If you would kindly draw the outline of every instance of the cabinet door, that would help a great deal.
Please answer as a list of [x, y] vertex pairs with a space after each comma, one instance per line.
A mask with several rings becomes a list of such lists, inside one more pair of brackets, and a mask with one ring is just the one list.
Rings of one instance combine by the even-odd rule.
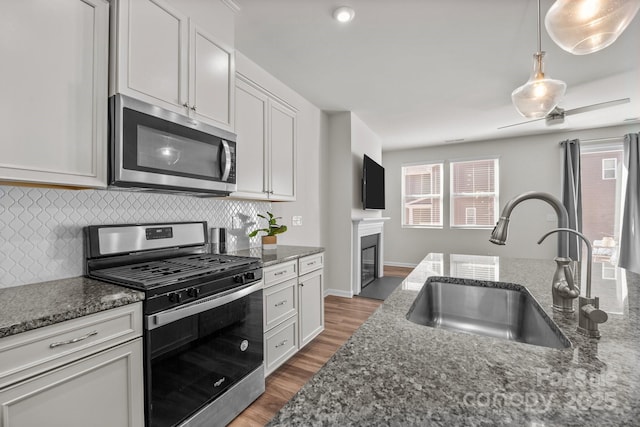
[[107, 90], [108, 32], [109, 4], [104, 0], [2, 0], [0, 5], [0, 55], [2, 62], [0, 69], [0, 126], [2, 133], [0, 140], [0, 180], [30, 182], [69, 186], [106, 187]]
[[266, 154], [266, 131], [268, 99], [266, 95], [249, 84], [241, 80], [236, 81], [236, 95], [235, 107], [236, 113], [235, 124], [237, 136], [237, 145], [236, 149], [237, 157], [236, 171], [237, 181], [237, 192], [232, 196], [259, 199], [267, 199]]
[[299, 331], [300, 335], [299, 342], [301, 348], [309, 342], [324, 330], [324, 309], [323, 286], [323, 268], [299, 277]]
[[37, 426], [60, 427], [111, 427], [115, 426], [136, 427], [144, 425], [142, 362], [142, 338], [132, 341], [83, 359], [4, 389], [0, 393], [0, 405], [2, 413], [0, 420], [0, 427], [30, 427]]
[[295, 201], [296, 179], [296, 120], [295, 113], [283, 105], [273, 100], [270, 100], [269, 122], [270, 126], [269, 138], [270, 144], [270, 197], [272, 200]]
[[188, 100], [187, 64], [188, 46], [188, 18], [161, 0], [119, 0], [117, 4], [117, 15], [113, 22], [117, 27], [117, 44], [118, 56], [117, 85], [114, 91], [129, 95], [182, 114], [187, 114], [187, 108], [183, 106]]
[[206, 33], [191, 20], [190, 25], [190, 76], [189, 101], [191, 116], [198, 119], [228, 130], [233, 131], [233, 94], [235, 70], [234, 63], [234, 56], [231, 48], [225, 46]]

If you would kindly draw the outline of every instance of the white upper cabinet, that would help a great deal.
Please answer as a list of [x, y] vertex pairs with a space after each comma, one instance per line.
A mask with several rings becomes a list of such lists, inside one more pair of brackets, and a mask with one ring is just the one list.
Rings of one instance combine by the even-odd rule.
[[227, 130], [233, 131], [233, 112], [235, 63], [233, 49], [209, 34], [186, 15], [164, 0], [117, 0], [113, 3], [112, 12], [111, 67], [110, 94], [122, 93], [178, 113], [189, 116]]
[[270, 163], [271, 167], [270, 172], [270, 198], [280, 200], [295, 200], [295, 183], [296, 161], [295, 154], [296, 132], [296, 114], [292, 110], [281, 104], [271, 99], [270, 106]]
[[4, 0], [0, 2], [0, 55], [2, 62], [0, 69], [0, 124], [3, 133], [0, 142], [0, 181], [32, 183], [78, 187], [106, 187], [107, 91], [108, 35], [109, 4], [104, 0]]
[[268, 104], [268, 97], [262, 92], [239, 79], [236, 83], [236, 122], [237, 144], [236, 148], [237, 158], [236, 172], [238, 193], [234, 193], [235, 196], [264, 199], [268, 198], [268, 180], [266, 166], [268, 145], [266, 137]]
[[261, 87], [242, 76], [236, 80], [236, 101], [237, 165], [237, 192], [231, 195], [235, 197], [281, 201], [292, 201], [296, 199], [296, 112]]

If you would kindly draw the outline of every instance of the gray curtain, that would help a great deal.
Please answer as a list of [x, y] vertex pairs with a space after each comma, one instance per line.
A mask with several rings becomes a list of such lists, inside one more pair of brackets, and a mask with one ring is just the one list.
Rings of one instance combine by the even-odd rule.
[[[582, 232], [582, 205], [581, 182], [580, 149], [580, 144], [578, 139], [566, 140], [560, 143], [563, 154], [562, 181], [562, 201], [568, 213], [569, 219], [569, 228]], [[568, 255], [572, 259], [578, 261], [581, 259], [581, 242], [578, 237], [567, 233], [559, 233], [558, 238], [559, 249], [564, 246], [568, 239], [569, 249]]]
[[639, 134], [627, 134], [624, 138], [624, 166], [628, 173], [627, 177], [622, 219], [620, 247], [618, 266], [640, 274], [640, 199], [639, 195], [640, 189], [640, 159]]

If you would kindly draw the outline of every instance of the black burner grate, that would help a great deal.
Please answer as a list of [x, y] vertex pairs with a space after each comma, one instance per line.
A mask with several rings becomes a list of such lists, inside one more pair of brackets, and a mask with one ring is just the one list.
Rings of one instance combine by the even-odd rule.
[[142, 287], [149, 287], [166, 284], [199, 276], [218, 273], [228, 269], [237, 267], [255, 262], [255, 258], [207, 254], [196, 254], [180, 257], [108, 268], [93, 271], [91, 275]]

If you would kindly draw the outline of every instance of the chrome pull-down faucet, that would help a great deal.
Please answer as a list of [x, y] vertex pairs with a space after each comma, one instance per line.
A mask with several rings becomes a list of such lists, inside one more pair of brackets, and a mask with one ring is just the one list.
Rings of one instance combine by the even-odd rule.
[[[538, 199], [546, 202], [553, 207], [557, 215], [557, 226], [560, 228], [567, 228], [569, 225], [568, 214], [562, 202], [552, 195], [544, 192], [530, 191], [517, 196], [507, 202], [502, 211], [501, 215], [492, 232], [490, 242], [500, 245], [504, 245], [507, 239], [509, 220], [512, 211], [518, 204], [526, 200], [533, 199]], [[558, 257], [568, 257], [568, 241], [566, 244], [558, 247]]]
[[[517, 196], [507, 202], [503, 209], [499, 220], [493, 230], [491, 235], [490, 242], [500, 245], [504, 245], [507, 238], [509, 219], [512, 211], [518, 204], [526, 200], [533, 199], [538, 199], [546, 202], [553, 207], [557, 215], [557, 224], [559, 228], [567, 228], [569, 224], [568, 214], [562, 202], [552, 195], [547, 193], [542, 192], [530, 191]], [[573, 306], [573, 299], [577, 298], [579, 294], [579, 290], [575, 288], [571, 277], [563, 281], [561, 286], [556, 286], [555, 275], [552, 284], [553, 308], [556, 311], [570, 313], [574, 311]], [[558, 257], [555, 259], [558, 264], [564, 263], [568, 266], [572, 261], [568, 256], [568, 240], [564, 244], [558, 243]]]
[[[604, 311], [599, 309], [599, 297], [591, 298], [592, 259], [592, 246], [589, 240], [581, 233], [575, 230], [568, 228], [556, 228], [547, 233], [539, 239], [538, 244], [542, 243], [543, 240], [552, 233], [561, 232], [568, 232], [574, 234], [583, 240], [587, 247], [586, 297], [579, 296], [579, 321], [577, 329], [578, 332], [589, 337], [599, 338], [600, 334], [598, 328], [598, 324], [608, 321], [608, 315]], [[557, 284], [554, 282], [554, 292]]]

